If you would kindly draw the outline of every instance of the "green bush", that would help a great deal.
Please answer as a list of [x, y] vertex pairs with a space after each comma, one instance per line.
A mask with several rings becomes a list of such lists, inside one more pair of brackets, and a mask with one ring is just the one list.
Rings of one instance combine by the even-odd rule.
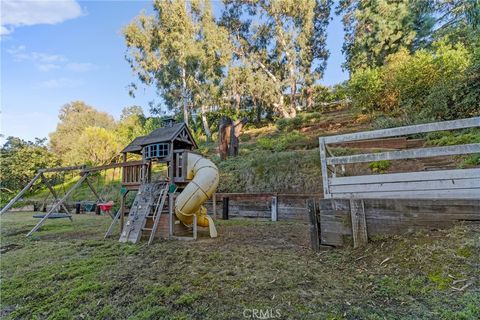
[[262, 137], [257, 140], [257, 147], [262, 150], [266, 150], [278, 152], [280, 151], [300, 149], [306, 149], [314, 147], [313, 142], [305, 136], [301, 134], [297, 131], [290, 131], [292, 132], [284, 133], [275, 137]]
[[381, 161], [376, 161], [369, 164], [369, 168], [373, 171], [371, 172], [380, 173], [384, 173], [389, 169], [390, 165], [391, 164], [389, 160], [379, 160]]
[[410, 121], [421, 121], [446, 120], [480, 115], [480, 107], [478, 102], [480, 98], [480, 49], [469, 50], [462, 45], [453, 46], [441, 41], [434, 44], [431, 50], [419, 50], [412, 55], [405, 49], [389, 56], [383, 66], [372, 69], [368, 68], [354, 72], [348, 84], [348, 92], [354, 107], [365, 113], [374, 113], [378, 112], [393, 117], [400, 117]]
[[290, 119], [284, 118], [277, 120], [276, 125], [278, 130], [282, 131], [297, 130], [309, 123], [313, 123], [322, 118], [322, 114], [319, 112], [312, 112], [310, 113], [303, 113], [299, 114], [295, 117]]
[[427, 144], [431, 145], [440, 146], [445, 146], [463, 144], [480, 143], [480, 130], [476, 129], [472, 129], [457, 133], [453, 133], [449, 131], [443, 131], [439, 132], [431, 133], [427, 135]]

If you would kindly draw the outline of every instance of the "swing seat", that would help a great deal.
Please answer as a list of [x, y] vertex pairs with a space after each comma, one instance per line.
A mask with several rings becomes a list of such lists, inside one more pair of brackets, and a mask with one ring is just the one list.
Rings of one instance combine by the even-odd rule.
[[97, 206], [99, 206], [102, 211], [105, 212], [109, 212], [113, 206], [114, 204], [113, 200], [105, 203], [98, 203]]
[[[48, 219], [55, 219], [66, 218], [70, 218], [73, 216], [71, 215], [70, 215], [62, 213], [53, 213], [48, 216]], [[36, 218], [40, 219], [45, 217], [47, 215], [45, 214], [37, 214], [32, 216], [34, 217], [32, 218]]]
[[95, 211], [96, 203], [86, 203], [82, 204], [82, 205], [85, 212], [91, 212]]

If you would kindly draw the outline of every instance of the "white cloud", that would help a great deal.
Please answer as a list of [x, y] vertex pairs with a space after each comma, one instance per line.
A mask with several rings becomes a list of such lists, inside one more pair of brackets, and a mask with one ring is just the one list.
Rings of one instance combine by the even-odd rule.
[[56, 78], [44, 81], [39, 84], [39, 88], [50, 89], [68, 88], [72, 88], [77, 87], [83, 85], [83, 82], [79, 80], [68, 78], [63, 77], [61, 78]]
[[24, 26], [29, 26], [39, 24], [55, 24], [79, 17], [83, 15], [82, 9], [77, 1], [73, 0], [10, 0], [8, 1], [0, 1], [1, 9], [1, 13], [0, 17], [1, 23], [0, 35], [5, 35], [13, 32], [15, 27]]
[[2, 25], [0, 27], [0, 36], [8, 35], [9, 34], [13, 31], [12, 29], [8, 29], [8, 28]]
[[73, 63], [69, 63], [66, 65], [67, 69], [68, 69], [75, 72], [87, 72], [92, 70], [95, 69], [95, 65], [91, 63], [85, 63], [71, 62]]
[[47, 72], [54, 69], [59, 69], [60, 67], [59, 65], [55, 64], [41, 64], [37, 65], [38, 70], [42, 71]]
[[39, 71], [47, 72], [55, 69], [59, 69], [63, 68], [66, 70], [74, 72], [87, 72], [95, 69], [96, 67], [94, 64], [86, 62], [69, 62], [68, 58], [62, 55], [58, 54], [52, 54], [36, 52], [28, 52], [26, 47], [23, 45], [17, 47], [13, 47], [7, 50], [7, 51], [12, 57], [14, 61], [19, 62], [29, 61], [33, 63]]

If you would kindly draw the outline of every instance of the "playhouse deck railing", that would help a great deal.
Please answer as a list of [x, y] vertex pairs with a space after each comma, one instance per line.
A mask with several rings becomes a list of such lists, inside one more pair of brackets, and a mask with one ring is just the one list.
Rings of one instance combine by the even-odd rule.
[[342, 199], [355, 198], [374, 199], [378, 198], [433, 199], [438, 198], [461, 199], [480, 199], [480, 168], [445, 170], [398, 173], [341, 177], [337, 177], [337, 170], [335, 166], [384, 160], [397, 160], [473, 154], [480, 153], [480, 143], [435, 147], [428, 147], [396, 151], [391, 151], [343, 156], [334, 156], [328, 145], [365, 140], [387, 138], [440, 131], [480, 127], [480, 117], [417, 125], [324, 137], [320, 137], [319, 141], [324, 197]]
[[144, 171], [145, 165], [142, 161], [130, 161], [132, 162], [125, 163], [123, 164], [122, 169], [122, 185], [125, 186], [136, 186], [141, 184], [143, 180]]

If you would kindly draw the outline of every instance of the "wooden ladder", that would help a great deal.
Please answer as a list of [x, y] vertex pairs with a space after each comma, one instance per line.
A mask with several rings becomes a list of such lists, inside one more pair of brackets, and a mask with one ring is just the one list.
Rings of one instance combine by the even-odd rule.
[[155, 235], [157, 231], [161, 215], [164, 209], [165, 204], [168, 193], [169, 187], [168, 183], [165, 183], [165, 185], [160, 191], [155, 208], [152, 215], [147, 215], [147, 219], [152, 219], [154, 225], [150, 228], [143, 227], [141, 231], [150, 231], [149, 239], [148, 244], [149, 245], [153, 242]]

